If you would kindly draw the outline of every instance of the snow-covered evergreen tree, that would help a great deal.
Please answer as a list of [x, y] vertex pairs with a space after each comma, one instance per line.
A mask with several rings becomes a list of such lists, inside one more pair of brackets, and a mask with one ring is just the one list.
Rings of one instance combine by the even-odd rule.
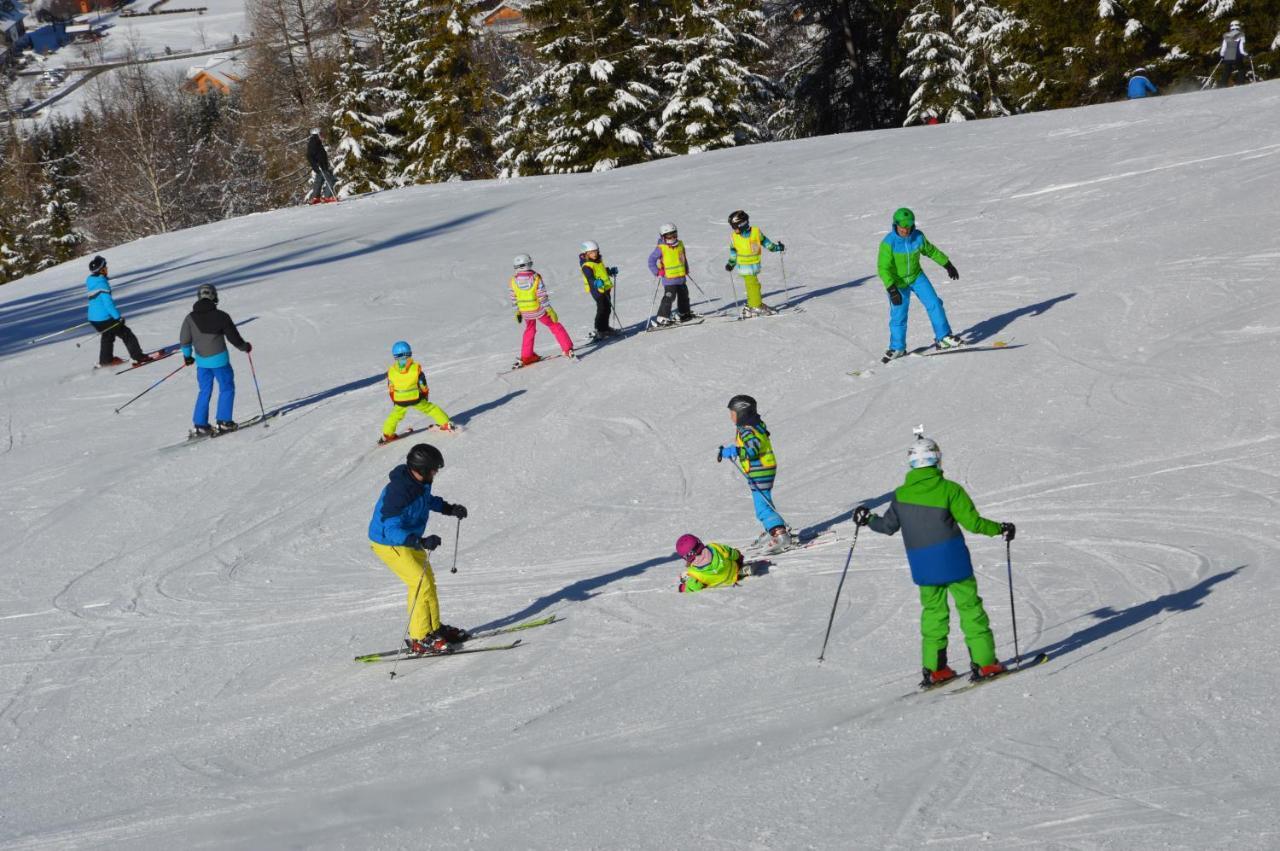
[[925, 123], [933, 119], [942, 122], [964, 121], [974, 117], [973, 103], [974, 93], [967, 80], [964, 65], [964, 53], [952, 35], [950, 19], [939, 11], [937, 0], [923, 0], [914, 7], [901, 32], [900, 39], [907, 54], [907, 64], [900, 76], [917, 86], [910, 97], [905, 125]]
[[470, 1], [449, 0], [419, 12], [422, 36], [417, 54], [427, 60], [417, 76], [421, 89], [402, 125], [405, 134], [404, 159], [400, 171], [401, 183], [417, 183], [488, 177], [494, 172], [491, 140], [484, 124], [490, 86], [484, 65], [478, 61], [475, 34], [469, 20]]
[[756, 68], [769, 46], [759, 36], [765, 17], [758, 0], [678, 0], [665, 4], [671, 12], [663, 17], [653, 51], [665, 59], [661, 69], [663, 106], [656, 139], [663, 153], [685, 154], [761, 141], [766, 133], [754, 123], [752, 106], [768, 96], [770, 83]]
[[984, 0], [970, 0], [963, 4], [953, 23], [953, 33], [964, 54], [962, 66], [965, 78], [974, 93], [974, 106], [977, 117], [993, 117], [1011, 114], [1010, 98], [1032, 85], [1034, 70], [1031, 64], [1020, 60], [1014, 45], [1014, 37], [1027, 31], [1029, 24], [1002, 7]]
[[344, 30], [341, 35], [343, 61], [340, 67], [336, 83], [337, 98], [331, 120], [339, 138], [331, 159], [339, 197], [386, 188], [386, 172], [391, 164], [389, 150], [391, 142], [384, 129], [384, 117], [380, 114], [376, 90], [371, 87], [371, 74], [348, 32]]
[[66, 163], [54, 160], [43, 163], [41, 170], [39, 214], [28, 223], [26, 230], [29, 243], [32, 247], [35, 261], [34, 270], [38, 271], [64, 262], [77, 256], [87, 239], [74, 225], [80, 209], [65, 175]]
[[655, 157], [652, 138], [656, 130], [652, 107], [660, 99], [653, 74], [646, 61], [648, 42], [629, 14], [634, 10], [648, 12], [626, 0], [537, 0], [524, 10], [532, 29], [526, 37], [541, 64], [541, 70], [515, 90], [504, 106], [495, 143], [502, 152], [498, 162], [503, 174], [526, 174], [600, 171], [644, 161]]

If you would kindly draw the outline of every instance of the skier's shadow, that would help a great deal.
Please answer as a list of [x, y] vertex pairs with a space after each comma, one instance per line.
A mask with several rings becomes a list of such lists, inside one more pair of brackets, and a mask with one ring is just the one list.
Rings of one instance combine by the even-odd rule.
[[[1190, 588], [1166, 594], [1149, 601], [1118, 610], [1108, 606], [1086, 613], [1098, 620], [1094, 623], [1055, 643], [1038, 649], [1054, 659], [1105, 639], [1164, 613], [1186, 612], [1200, 607], [1215, 585], [1233, 577], [1245, 568], [1245, 564], [1206, 578]], [[1099, 651], [1108, 649], [1109, 645], [1098, 648]]]
[[[850, 508], [849, 510], [818, 523], [804, 527], [798, 532], [802, 539], [814, 537], [842, 523], [851, 522], [854, 508]], [[861, 505], [873, 510], [889, 502], [894, 495], [894, 491], [888, 491], [876, 497], [857, 502], [854, 507]]]
[[984, 341], [996, 335], [1022, 316], [1038, 316], [1059, 303], [1075, 297], [1076, 293], [1068, 293], [1037, 303], [1025, 306], [984, 320], [972, 326], [959, 334], [960, 337], [972, 343]]

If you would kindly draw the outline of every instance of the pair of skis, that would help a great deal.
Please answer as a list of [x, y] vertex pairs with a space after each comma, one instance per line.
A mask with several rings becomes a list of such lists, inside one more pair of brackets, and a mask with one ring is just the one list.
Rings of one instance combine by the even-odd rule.
[[467, 646], [470, 642], [522, 631], [558, 622], [560, 619], [556, 614], [510, 626], [486, 630], [470, 635], [466, 642], [447, 651], [418, 654], [410, 654], [405, 647], [362, 655], [354, 657], [354, 661], [361, 663], [374, 663], [429, 658], [438, 658], [473, 653], [487, 652], [513, 649], [523, 643], [521, 638], [507, 643], [472, 647]]
[[962, 342], [960, 346], [940, 350], [935, 343], [919, 347], [898, 358], [888, 359], [882, 358], [877, 367], [860, 370], [854, 370], [846, 373], [853, 377], [868, 377], [875, 374], [875, 369], [881, 367], [888, 367], [899, 361], [909, 358], [929, 357], [967, 352], [996, 350], [1010, 348], [1017, 348], [1021, 346], [1011, 346], [1007, 341], [997, 340], [988, 344], [978, 345]]
[[1023, 660], [1020, 666], [1013, 660], [1006, 662], [1004, 671], [993, 676], [977, 679], [957, 677], [932, 686], [923, 686], [903, 696], [904, 699], [926, 694], [938, 693], [948, 696], [961, 694], [995, 681], [1002, 680], [1016, 674], [1044, 664], [1051, 658], [1046, 652], [1038, 652]]

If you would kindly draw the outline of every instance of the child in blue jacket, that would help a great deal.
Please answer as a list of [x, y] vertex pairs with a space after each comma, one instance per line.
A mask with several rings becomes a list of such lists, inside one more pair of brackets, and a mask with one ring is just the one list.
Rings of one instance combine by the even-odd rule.
[[99, 366], [104, 367], [124, 364], [124, 360], [114, 355], [114, 343], [117, 338], [123, 342], [135, 366], [141, 366], [162, 356], [163, 352], [144, 353], [135, 335], [128, 327], [113, 300], [109, 278], [108, 264], [103, 256], [95, 256], [89, 263], [90, 274], [86, 280], [86, 292], [88, 301], [87, 320], [100, 334]]

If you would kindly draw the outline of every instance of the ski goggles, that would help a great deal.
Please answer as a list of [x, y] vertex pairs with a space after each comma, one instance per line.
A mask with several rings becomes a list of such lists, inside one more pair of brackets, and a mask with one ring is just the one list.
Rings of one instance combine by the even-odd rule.
[[406, 366], [411, 356], [412, 355], [403, 355], [399, 356], [395, 356], [395, 360], [398, 366], [402, 368]]
[[687, 564], [691, 564], [705, 551], [705, 545], [700, 542], [684, 556], [684, 560]]
[[662, 236], [664, 242], [671, 244], [679, 241], [678, 234], [677, 232], [672, 232]]

